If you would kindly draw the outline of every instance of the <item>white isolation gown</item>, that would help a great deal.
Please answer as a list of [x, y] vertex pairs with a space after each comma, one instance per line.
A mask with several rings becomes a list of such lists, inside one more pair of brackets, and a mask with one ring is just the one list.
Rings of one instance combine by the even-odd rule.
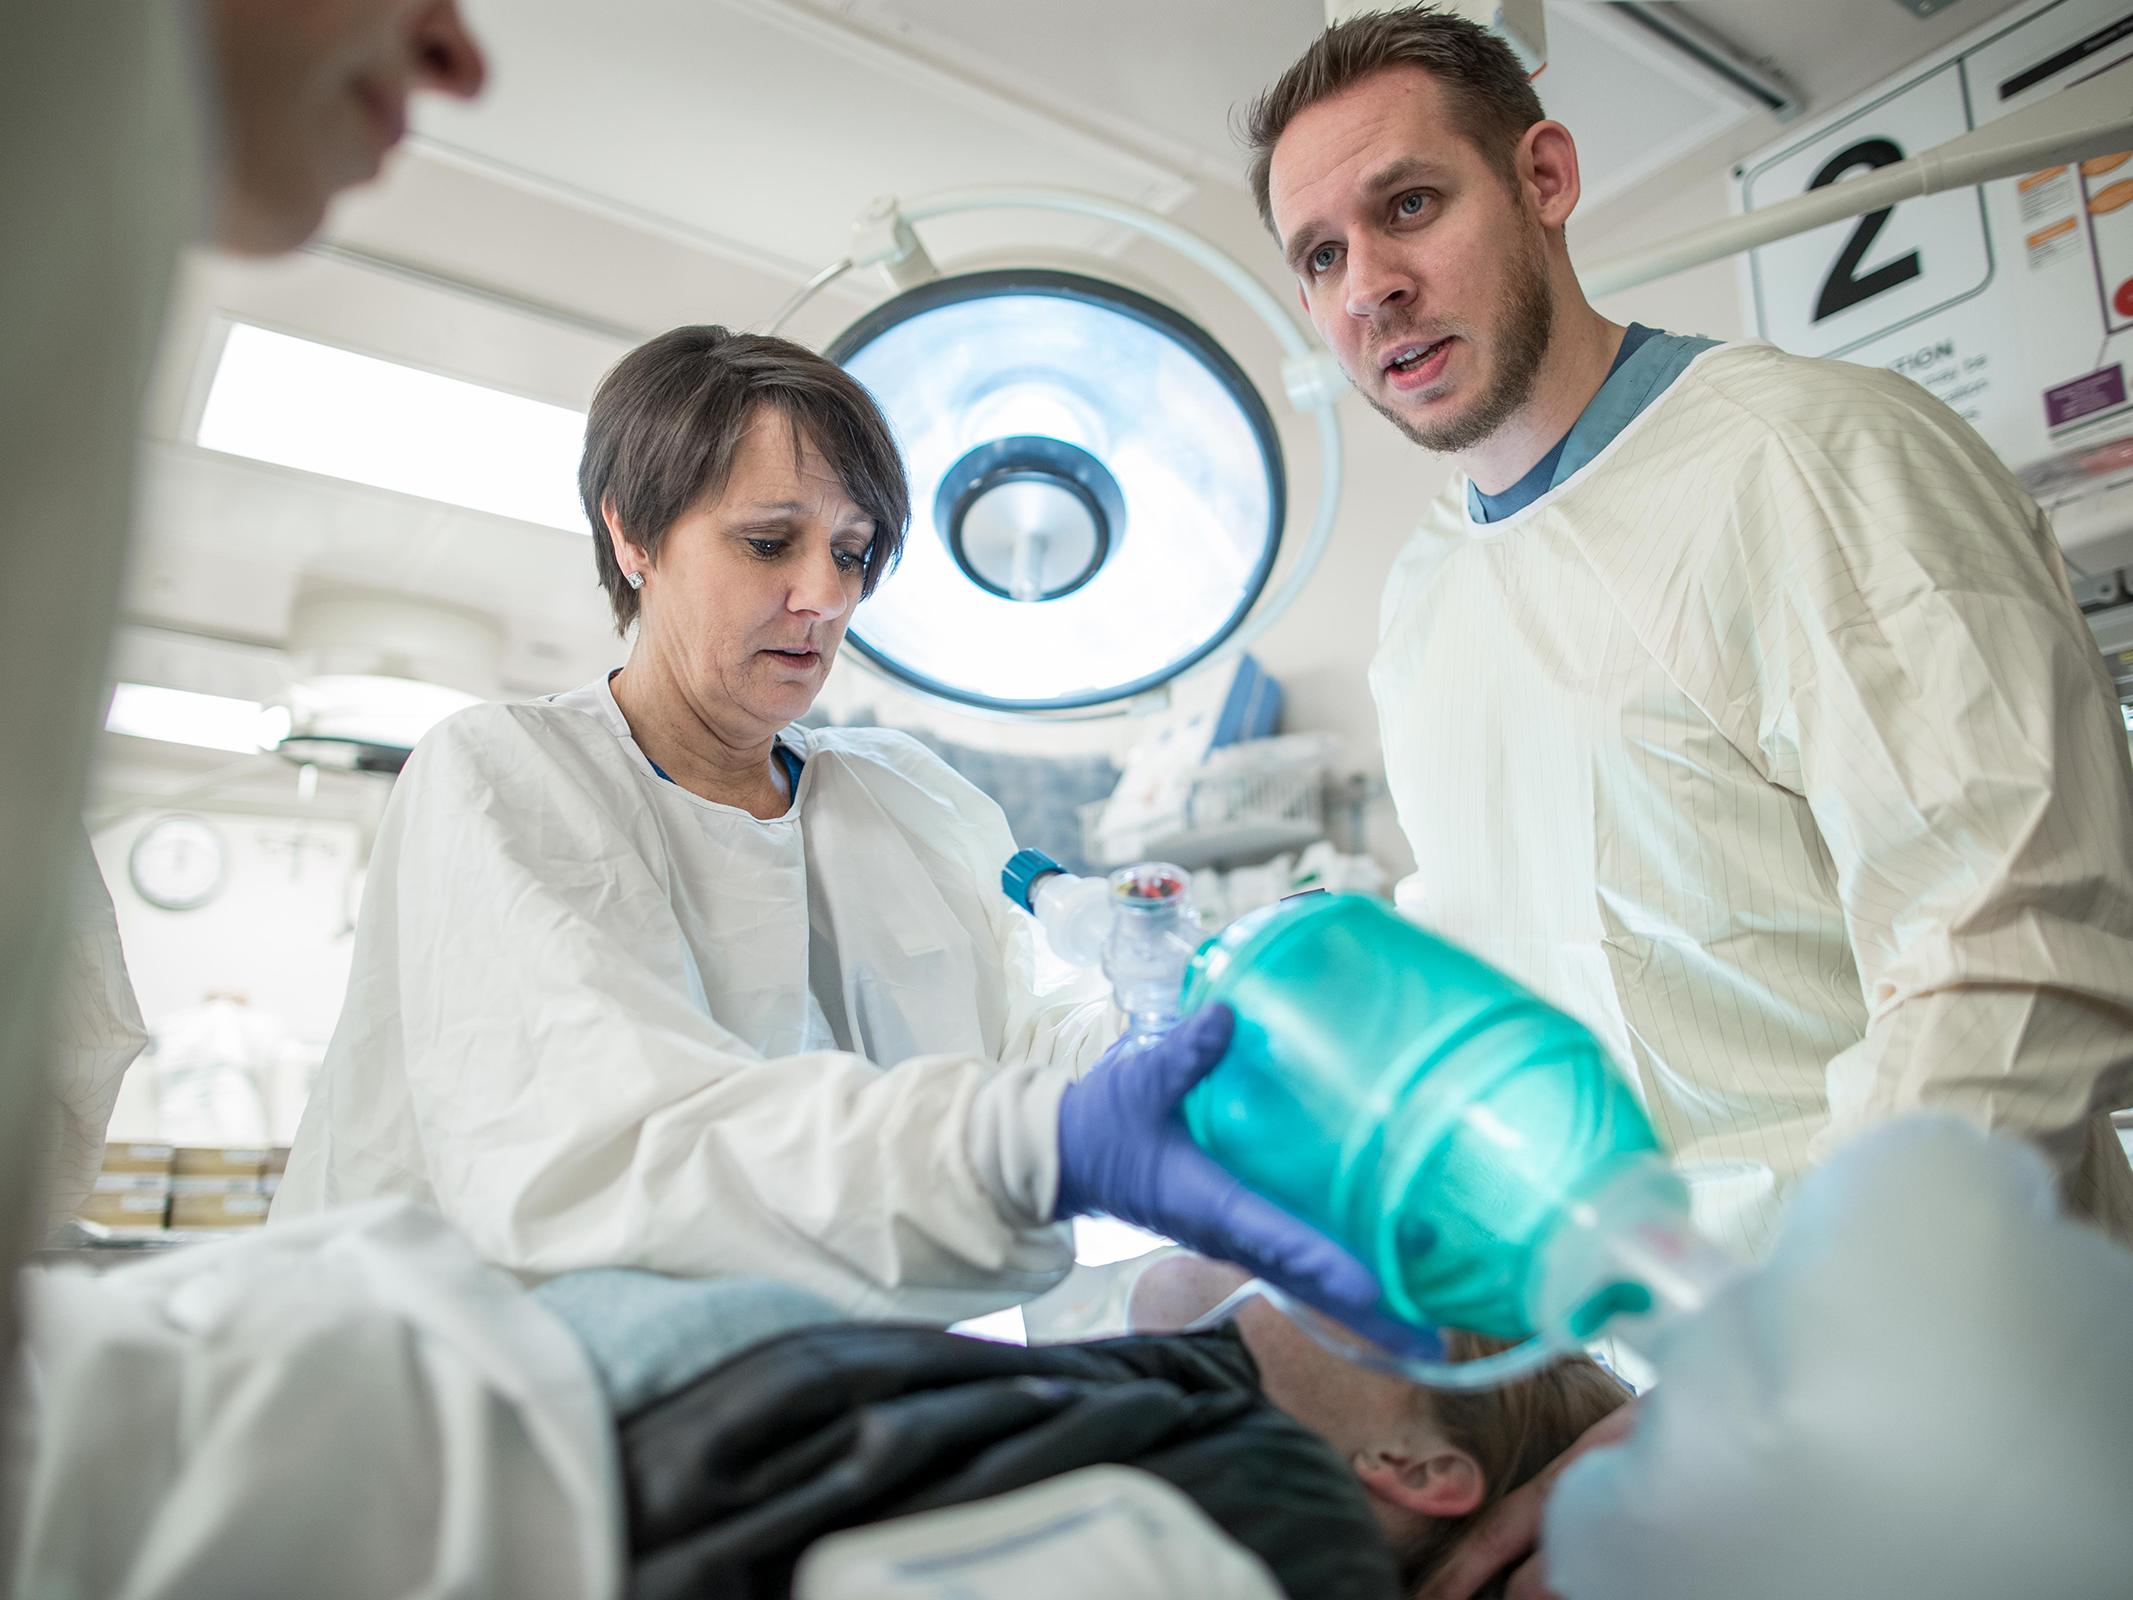
[[1432, 508], [1389, 580], [1372, 678], [1393, 795], [1418, 867], [1397, 893], [1402, 907], [1588, 1021], [1638, 1082], [1664, 1140], [1701, 1182], [1706, 1223], [1736, 1244], [1759, 1247], [1785, 1184], [1836, 1138], [1910, 1106], [1939, 1106], [2035, 1141], [2052, 1159], [2074, 1205], [2133, 1239], [2133, 1175], [2103, 1113], [2133, 1100], [2133, 783], [2118, 715], [2093, 639], [2072, 602], [2048, 519], [1972, 430], [1915, 384], [1885, 372], [1736, 344], [1705, 351], [1595, 458], [1523, 510], [1496, 522], [1470, 522], [1462, 476]]
[[71, 916], [60, 951], [58, 981], [52, 997], [55, 1015], [44, 1222], [47, 1234], [63, 1226], [93, 1189], [103, 1158], [106, 1130], [128, 1069], [149, 1041], [124, 960], [113, 902], [85, 837], [77, 829]]
[[507, 1276], [486, 1265], [430, 1211], [389, 1200], [95, 1274], [68, 1268], [20, 1275], [26, 1322], [15, 1428], [4, 1484], [17, 1522], [10, 1595], [159, 1600], [206, 1596], [304, 1596], [311, 1600], [598, 1600], [621, 1589], [623, 1526], [612, 1419], [584, 1353], [567, 1329]]
[[769, 1276], [817, 1292], [845, 1311], [957, 1319], [1031, 1297], [1069, 1270], [1071, 1239], [1048, 1219], [1057, 1185], [1056, 1104], [1074, 1068], [1094, 1059], [1116, 1024], [1090, 984], [1040, 997], [1033, 982], [1030, 925], [998, 888], [1012, 842], [1000, 809], [909, 737], [885, 730], [790, 731], [806, 763], [788, 812], [768, 820], [700, 799], [654, 773], [603, 682], [548, 701], [481, 706], [448, 720], [421, 743], [398, 782], [372, 857], [346, 1004], [275, 1205], [276, 1220], [389, 1192], [435, 1204], [491, 1260], [534, 1279], [589, 1266], [631, 1265], [677, 1275]]

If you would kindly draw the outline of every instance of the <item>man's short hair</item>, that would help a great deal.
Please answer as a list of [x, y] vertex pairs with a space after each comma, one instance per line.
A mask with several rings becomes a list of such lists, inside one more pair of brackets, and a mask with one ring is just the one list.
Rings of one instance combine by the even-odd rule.
[[[1472, 1456], [1482, 1476], [1483, 1496], [1473, 1511], [1461, 1517], [1427, 1519], [1394, 1542], [1403, 1593], [1414, 1594], [1444, 1565], [1461, 1540], [1508, 1494], [1535, 1478], [1603, 1418], [1633, 1398], [1627, 1386], [1590, 1357], [1568, 1356], [1529, 1376], [1493, 1388], [1466, 1391], [1413, 1388], [1409, 1402], [1450, 1444]], [[1473, 1361], [1510, 1349], [1511, 1341], [1486, 1338], [1459, 1330], [1446, 1330], [1446, 1357], [1453, 1362]], [[1494, 1585], [1481, 1592], [1498, 1593]]]
[[1456, 104], [1466, 138], [1508, 182], [1515, 181], [1514, 151], [1527, 130], [1546, 115], [1525, 70], [1509, 45], [1498, 35], [1470, 20], [1420, 4], [1396, 10], [1362, 13], [1330, 26], [1249, 108], [1243, 133], [1251, 154], [1249, 179], [1262, 222], [1273, 232], [1269, 174], [1275, 145], [1292, 120], [1306, 109], [1379, 72], [1400, 67], [1422, 68], [1448, 89]]
[[581, 501], [592, 528], [597, 572], [621, 632], [639, 613], [639, 594], [627, 584], [608, 537], [603, 508], [611, 506], [623, 534], [655, 561], [666, 532], [684, 513], [724, 492], [740, 441], [762, 410], [776, 412], [791, 426], [794, 450], [811, 440], [858, 508], [875, 523], [863, 570], [862, 597], [870, 594], [900, 556], [909, 517], [909, 489], [893, 433], [868, 391], [842, 367], [806, 347], [778, 338], [701, 325], [675, 328], [629, 353], [603, 378], [590, 407], [579, 474]]

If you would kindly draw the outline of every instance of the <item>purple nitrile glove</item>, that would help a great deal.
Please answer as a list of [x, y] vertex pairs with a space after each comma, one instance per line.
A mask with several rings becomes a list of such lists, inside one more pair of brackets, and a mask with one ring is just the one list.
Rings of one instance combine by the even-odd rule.
[[1198, 1253], [1242, 1267], [1400, 1354], [1440, 1357], [1441, 1342], [1381, 1310], [1381, 1288], [1371, 1269], [1340, 1244], [1243, 1185], [1194, 1144], [1176, 1110], [1189, 1090], [1218, 1063], [1233, 1037], [1234, 1015], [1227, 1006], [1215, 1003], [1160, 1038], [1129, 1037], [1112, 1046], [1087, 1074], [1064, 1091], [1059, 1114], [1060, 1174], [1055, 1218], [1104, 1213], [1181, 1243]]

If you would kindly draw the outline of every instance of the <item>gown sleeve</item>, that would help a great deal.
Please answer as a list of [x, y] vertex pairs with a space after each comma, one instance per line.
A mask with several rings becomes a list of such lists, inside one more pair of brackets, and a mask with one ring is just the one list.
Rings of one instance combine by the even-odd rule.
[[[678, 1275], [771, 1277], [814, 1291], [845, 1310], [955, 1319], [1008, 1305], [1050, 1286], [1071, 1264], [1067, 1229], [1048, 1223], [1056, 1181], [1056, 1110], [1069, 1070], [1046, 1060], [919, 1055], [887, 1071], [859, 1055], [829, 1049], [769, 1059], [708, 1013], [652, 849], [605, 805], [597, 783], [529, 725], [532, 707], [491, 707], [439, 728], [409, 762], [376, 845], [357, 957], [344, 1033], [356, 1075], [366, 1047], [404, 1063], [408, 1114], [438, 1206], [492, 1260], [535, 1278], [581, 1267], [627, 1265]], [[1036, 995], [1018, 1001], [1016, 1044], [1032, 1046], [1048, 1019]], [[1000, 959], [1011, 968], [1021, 957], [1009, 938]]]
[[[965, 866], [981, 887], [980, 901], [990, 916], [1002, 990], [1007, 1002], [1001, 1059], [1051, 1062], [1078, 1079], [1124, 1030], [1125, 1019], [1110, 1002], [1107, 982], [1097, 972], [1072, 968], [1052, 954], [1034, 919], [1015, 906], [1000, 887], [1000, 873], [1017, 846], [1000, 806], [922, 746], [912, 747], [934, 769], [933, 782], [954, 808], [958, 823], [952, 832]], [[1005, 1117], [1014, 1103], [1004, 1098], [978, 1104], [971, 1129], [970, 1150], [988, 1185], [1025, 1213], [1050, 1216], [1058, 1187], [1056, 1113], [1048, 1136], [1034, 1160], [1018, 1154], [1028, 1146]], [[1078, 1281], [1086, 1269], [1072, 1267]]]
[[93, 1189], [103, 1157], [106, 1133], [125, 1073], [147, 1044], [148, 1036], [124, 960], [113, 902], [86, 838], [78, 834], [72, 865], [72, 913], [59, 956], [59, 975], [53, 998], [56, 1007], [55, 1080], [50, 1115], [54, 1120], [44, 1219], [48, 1233], [70, 1218]]
[[1863, 1038], [1828, 1063], [1833, 1137], [1914, 1107], [1940, 1106], [2030, 1139], [2052, 1157], [2072, 1202], [2120, 1227], [2133, 1226], [2125, 1162], [2103, 1114], [2133, 1099], [2133, 778], [2119, 716], [2094, 640], [2073, 602], [2048, 519], [1971, 429], [1906, 381], [1878, 373], [1842, 426], [1782, 426], [1756, 458], [1739, 549], [1762, 553], [1746, 585], [1754, 600], [1761, 747], [1774, 779], [1804, 793], [1829, 852], [1870, 1018]]

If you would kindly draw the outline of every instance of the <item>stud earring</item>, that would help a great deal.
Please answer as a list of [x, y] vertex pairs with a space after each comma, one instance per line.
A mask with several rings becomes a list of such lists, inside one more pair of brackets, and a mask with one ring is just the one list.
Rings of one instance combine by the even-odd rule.
[[633, 570], [625, 573], [625, 579], [628, 585], [633, 591], [643, 588], [644, 578], [641, 572]]

